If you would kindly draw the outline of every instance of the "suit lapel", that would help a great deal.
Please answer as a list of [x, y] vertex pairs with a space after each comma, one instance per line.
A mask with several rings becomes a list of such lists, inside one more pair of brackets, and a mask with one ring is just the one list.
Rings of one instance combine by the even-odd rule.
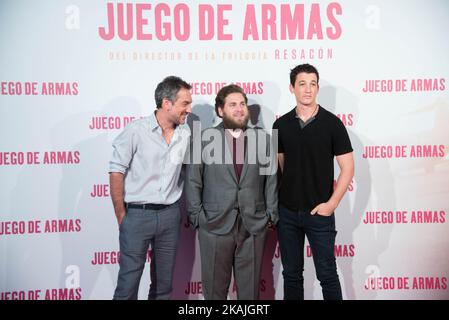
[[229, 143], [226, 137], [226, 133], [222, 122], [217, 127], [221, 130], [222, 136], [223, 149], [225, 154], [223, 155], [224, 157], [223, 162], [225, 167], [228, 171], [232, 178], [235, 183], [238, 184], [237, 178], [234, 167], [233, 162], [232, 151], [230, 150]]
[[244, 161], [240, 178], [240, 181], [238, 182], [242, 182], [245, 177], [248, 170], [248, 144], [246, 136], [245, 135], [244, 149], [245, 147], [244, 156]]

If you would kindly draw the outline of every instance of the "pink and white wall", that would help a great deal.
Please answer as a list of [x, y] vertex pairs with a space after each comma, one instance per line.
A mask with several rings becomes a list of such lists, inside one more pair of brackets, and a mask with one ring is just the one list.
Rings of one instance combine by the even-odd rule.
[[[238, 83], [244, 87], [250, 98], [251, 121], [269, 130], [275, 118], [291, 110], [295, 100], [288, 90], [290, 69], [301, 63], [312, 63], [321, 71], [319, 103], [339, 116], [349, 132], [355, 152], [356, 174], [336, 214], [338, 232], [336, 250], [338, 267], [345, 299], [449, 299], [449, 255], [449, 41], [449, 3], [444, 0], [296, 1], [138, 1], [134, 2], [73, 0], [50, 1], [3, 0], [0, 4], [0, 299], [112, 299], [118, 270], [118, 229], [109, 195], [107, 172], [112, 140], [129, 121], [147, 115], [154, 110], [154, 88], [167, 75], [179, 75], [192, 84], [193, 111], [204, 127], [218, 124], [212, 105], [218, 89], [227, 83]], [[202, 299], [199, 250], [195, 231], [183, 225], [177, 262], [173, 299]], [[282, 299], [282, 267], [275, 233], [271, 233], [267, 242], [260, 289], [262, 299]], [[306, 249], [305, 294], [307, 299], [322, 299], [310, 252]], [[149, 285], [149, 262], [142, 279], [139, 297], [145, 299]], [[229, 298], [235, 299], [235, 289], [231, 287]]]

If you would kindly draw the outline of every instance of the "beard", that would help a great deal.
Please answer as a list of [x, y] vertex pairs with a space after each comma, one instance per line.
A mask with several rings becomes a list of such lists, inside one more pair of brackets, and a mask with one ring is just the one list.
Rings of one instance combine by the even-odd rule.
[[229, 117], [228, 117], [225, 115], [223, 115], [222, 121], [227, 129], [233, 129], [231, 130], [238, 129], [245, 129], [249, 120], [249, 114], [247, 114], [243, 120], [242, 122], [238, 122]]

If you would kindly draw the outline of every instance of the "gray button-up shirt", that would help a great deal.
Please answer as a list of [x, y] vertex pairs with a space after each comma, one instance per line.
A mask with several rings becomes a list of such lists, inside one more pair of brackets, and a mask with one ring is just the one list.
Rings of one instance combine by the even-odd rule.
[[188, 147], [191, 133], [189, 128], [186, 124], [177, 126], [169, 145], [165, 141], [162, 135], [162, 130], [157, 121], [154, 113], [148, 117], [133, 121], [124, 130], [113, 142], [113, 150], [112, 157], [109, 163], [109, 172], [119, 172], [125, 174], [124, 191], [124, 201], [128, 203], [141, 203], [172, 204], [180, 198], [183, 188], [184, 179], [183, 162], [186, 151]]

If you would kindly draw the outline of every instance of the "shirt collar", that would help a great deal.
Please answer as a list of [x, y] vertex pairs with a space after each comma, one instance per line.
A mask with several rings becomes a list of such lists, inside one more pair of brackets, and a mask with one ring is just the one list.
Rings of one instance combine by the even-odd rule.
[[[288, 118], [288, 119], [297, 121], [300, 118], [297, 115], [296, 110], [296, 106], [287, 114]], [[322, 106], [319, 103], [318, 105], [318, 110], [317, 112], [313, 118], [316, 119], [321, 113]]]
[[[161, 133], [162, 131], [162, 129], [159, 124], [156, 117], [156, 111], [155, 111], [151, 113], [149, 117], [149, 122], [150, 130], [153, 132], [160, 130]], [[177, 125], [175, 128], [175, 133], [180, 132], [183, 134], [188, 133], [186, 134], [190, 134], [191, 131], [187, 123], [187, 119], [185, 124], [183, 124]]]
[[157, 130], [160, 127], [157, 121], [156, 116], [156, 111], [155, 111], [151, 113], [149, 117], [150, 130], [153, 131]]

